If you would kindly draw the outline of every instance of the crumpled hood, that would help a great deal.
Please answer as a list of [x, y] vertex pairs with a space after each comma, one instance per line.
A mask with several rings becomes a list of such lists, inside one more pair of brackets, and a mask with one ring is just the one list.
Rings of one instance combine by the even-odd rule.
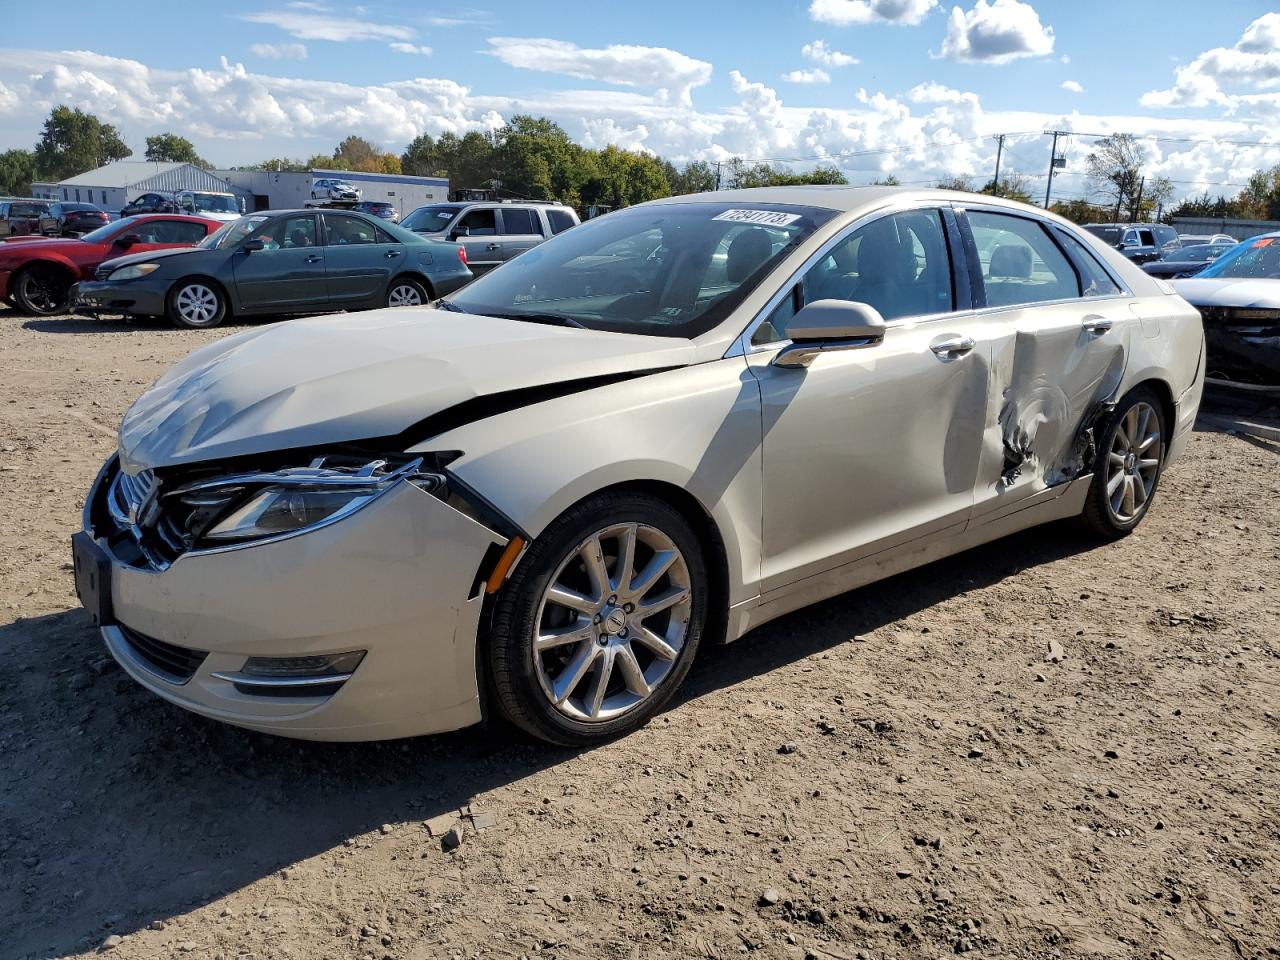
[[175, 256], [190, 255], [194, 253], [208, 253], [204, 248], [190, 247], [181, 248], [159, 249], [124, 255], [104, 261], [100, 268], [111, 270], [136, 263], [155, 262]]
[[1280, 308], [1280, 279], [1189, 278], [1169, 281], [1177, 293], [1194, 306]]
[[687, 365], [696, 351], [689, 340], [591, 331], [423, 308], [400, 308], [297, 320], [265, 326], [224, 339], [194, 352], [163, 375], [128, 409], [119, 431], [120, 456], [127, 471], [396, 435], [431, 415], [478, 396], [599, 376]]

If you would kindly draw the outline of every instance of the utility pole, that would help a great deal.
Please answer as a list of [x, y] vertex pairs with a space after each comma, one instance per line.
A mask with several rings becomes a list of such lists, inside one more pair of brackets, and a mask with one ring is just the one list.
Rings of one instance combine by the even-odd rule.
[[995, 165], [995, 171], [992, 183], [992, 189], [993, 195], [1000, 196], [999, 179], [1002, 151], [1006, 135], [1001, 134], [996, 137], [997, 141], [997, 155]]
[[718, 192], [721, 188], [721, 175], [722, 161], [715, 161], [716, 172], [715, 189]]
[[1145, 175], [1141, 178], [1137, 198], [1136, 205], [1130, 219], [1138, 223], [1141, 219], [1141, 207], [1145, 184]]
[[1047, 134], [1051, 134], [1053, 138], [1044, 206], [1046, 210], [1049, 208], [1054, 174], [1055, 170], [1058, 165], [1057, 147], [1058, 141], [1060, 136], [1067, 136], [1067, 131], [1046, 131]]

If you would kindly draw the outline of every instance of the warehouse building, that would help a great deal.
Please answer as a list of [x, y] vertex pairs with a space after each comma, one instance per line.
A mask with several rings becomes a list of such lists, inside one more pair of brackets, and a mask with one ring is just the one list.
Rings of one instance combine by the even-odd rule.
[[32, 184], [32, 196], [54, 200], [92, 203], [115, 215], [128, 202], [147, 192], [172, 193], [185, 190], [218, 193], [238, 193], [223, 179], [193, 164], [188, 163], [121, 160], [59, 182], [40, 182]]
[[303, 172], [248, 170], [218, 170], [217, 175], [232, 185], [233, 191], [246, 197], [246, 211], [302, 208], [311, 202], [311, 189], [314, 179], [330, 178], [348, 181], [361, 190], [362, 200], [391, 202], [401, 216], [424, 204], [447, 201], [449, 197], [449, 182], [446, 178], [317, 169]]

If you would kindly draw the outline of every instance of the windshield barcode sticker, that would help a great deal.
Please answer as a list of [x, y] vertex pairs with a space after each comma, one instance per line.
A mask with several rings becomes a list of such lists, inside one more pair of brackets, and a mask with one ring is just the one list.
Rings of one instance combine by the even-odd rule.
[[742, 209], [730, 209], [712, 218], [716, 221], [723, 221], [747, 223], [765, 226], [785, 227], [801, 219], [801, 215], [773, 211]]

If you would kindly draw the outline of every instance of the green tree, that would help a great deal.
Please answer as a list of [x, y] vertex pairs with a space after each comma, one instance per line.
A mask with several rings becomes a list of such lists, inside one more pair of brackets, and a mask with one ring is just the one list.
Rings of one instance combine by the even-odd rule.
[[1166, 219], [1170, 221], [1178, 217], [1201, 218], [1222, 218], [1237, 217], [1252, 218], [1242, 213], [1239, 198], [1229, 200], [1221, 195], [1213, 199], [1207, 191], [1198, 197], [1187, 198], [1166, 212]]
[[1267, 169], [1256, 171], [1249, 179], [1246, 186], [1237, 197], [1235, 201], [1236, 215], [1247, 219], [1267, 220], [1280, 219], [1280, 164]]
[[113, 161], [124, 159], [132, 155], [131, 149], [124, 143], [115, 127], [78, 108], [72, 109], [60, 104], [52, 110], [44, 123], [41, 136], [35, 148], [36, 167], [43, 178], [56, 181], [72, 177]]
[[337, 158], [333, 155], [319, 154], [315, 154], [306, 162], [306, 169], [324, 169], [348, 171], [352, 169], [349, 163], [344, 159]]
[[1013, 200], [1024, 203], [1032, 203], [1027, 177], [1011, 171], [1001, 178], [999, 184], [992, 180], [987, 182], [982, 188], [981, 193]]
[[36, 179], [36, 167], [35, 156], [32, 151], [21, 149], [10, 149], [0, 154], [0, 195], [30, 196], [32, 182]]
[[435, 176], [441, 173], [436, 142], [429, 134], [422, 134], [412, 140], [400, 156], [401, 171], [406, 174], [417, 176]]
[[146, 137], [145, 159], [150, 161], [190, 163], [205, 169], [211, 169], [212, 165], [199, 156], [194, 145], [187, 138], [168, 132]]
[[881, 179], [874, 180], [871, 185], [876, 186], [897, 186], [901, 185], [901, 182], [897, 176], [893, 174], [890, 174]]
[[705, 161], [690, 161], [682, 171], [669, 161], [662, 161], [663, 170], [673, 195], [682, 195], [716, 190], [716, 173], [713, 165]]
[[940, 180], [937, 185], [938, 189], [950, 190], [962, 192], [974, 192], [973, 182], [970, 178], [959, 176], [951, 176]]
[[370, 172], [379, 172], [382, 166], [381, 161], [382, 153], [373, 143], [359, 136], [352, 135], [345, 138], [334, 151], [333, 160], [334, 164], [343, 164], [339, 169]]
[[306, 172], [311, 168], [306, 161], [300, 159], [274, 158], [235, 169], [272, 171], [277, 172]]
[[736, 158], [729, 163], [726, 175], [730, 188], [737, 189], [753, 187], [785, 186], [811, 184], [828, 184], [843, 185], [848, 183], [847, 178], [834, 166], [818, 166], [808, 171], [793, 171], [767, 163], [749, 164]]
[[1111, 211], [1107, 208], [1100, 207], [1082, 200], [1077, 199], [1055, 201], [1051, 204], [1050, 211], [1075, 223], [1080, 224], [1105, 222], [1111, 217]]
[[494, 159], [504, 190], [512, 195], [531, 199], [548, 200], [578, 193], [583, 179], [580, 162], [582, 151], [559, 125], [544, 117], [538, 118], [526, 115], [516, 115], [494, 134]]

